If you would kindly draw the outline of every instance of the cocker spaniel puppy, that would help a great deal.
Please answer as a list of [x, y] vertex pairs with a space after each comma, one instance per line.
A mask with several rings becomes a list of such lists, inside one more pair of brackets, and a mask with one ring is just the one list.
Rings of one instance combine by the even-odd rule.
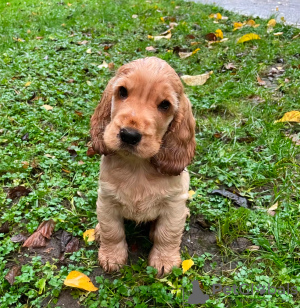
[[102, 98], [91, 119], [91, 134], [93, 147], [95, 151], [103, 155], [100, 167], [100, 186], [98, 191], [97, 210], [98, 224], [95, 231], [96, 239], [101, 243], [98, 255], [100, 265], [107, 271], [114, 271], [126, 264], [128, 255], [123, 222], [124, 218], [139, 222], [153, 221], [150, 233], [150, 237], [154, 243], [149, 258], [149, 265], [157, 268], [159, 275], [170, 272], [173, 266], [179, 266], [181, 262], [180, 251], [180, 244], [186, 218], [189, 212], [186, 206], [189, 187], [189, 174], [185, 168], [192, 160], [195, 150], [195, 124], [190, 103], [184, 92], [183, 86], [176, 72], [164, 61], [155, 57], [149, 57], [131, 62], [122, 66], [117, 72], [115, 77], [110, 80], [103, 94]]

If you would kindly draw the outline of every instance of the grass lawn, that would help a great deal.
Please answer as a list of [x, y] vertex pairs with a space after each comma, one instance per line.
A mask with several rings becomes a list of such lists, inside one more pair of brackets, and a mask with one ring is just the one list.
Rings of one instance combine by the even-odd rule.
[[[300, 124], [295, 122], [273, 123], [287, 112], [300, 109], [300, 30], [277, 22], [272, 32], [266, 30], [268, 20], [254, 19], [256, 26], [243, 26], [234, 32], [234, 22], [246, 22], [250, 17], [237, 15], [216, 7], [181, 1], [62, 0], [12, 0], [0, 2], [0, 223], [0, 307], [139, 307], [193, 307], [186, 302], [192, 290], [192, 281], [198, 280], [203, 291], [211, 297], [202, 307], [300, 307]], [[126, 225], [131, 260], [120, 273], [111, 275], [104, 274], [97, 262], [97, 244], [83, 241], [83, 232], [96, 226], [95, 207], [100, 156], [87, 155], [89, 143], [89, 120], [107, 83], [118, 67], [134, 59], [153, 55], [165, 59], [180, 75], [195, 75], [212, 72], [205, 84], [200, 86], [185, 86], [197, 120], [197, 154], [191, 166], [191, 188], [195, 193], [189, 203], [191, 216], [187, 224], [182, 246], [182, 259], [193, 259], [194, 264], [185, 274], [180, 268], [162, 279], [155, 278], [155, 270], [147, 265], [147, 256], [151, 243], [142, 228], [130, 223]], [[22, 248], [22, 242], [11, 241], [11, 237], [21, 234], [29, 237], [42, 222], [52, 219], [55, 223], [55, 230], [45, 248]], [[99, 290], [90, 292], [64, 286], [64, 279], [73, 269], [85, 273]], [[213, 294], [213, 284], [228, 286], [247, 284], [254, 285], [254, 293], [247, 295], [224, 291]], [[240, 207], [232, 200], [214, 192], [223, 188], [247, 199], [248, 207]], [[79, 239], [79, 250], [62, 256], [64, 248], [63, 234]], [[220, 28], [226, 40], [210, 44], [204, 37]], [[167, 30], [170, 22], [176, 22], [170, 39], [154, 40], [147, 35], [156, 36]], [[248, 33], [258, 34], [261, 39], [237, 44], [237, 39]], [[15, 265], [17, 274], [12, 285], [5, 278]], [[282, 292], [260, 294], [259, 287], [267, 289], [272, 285]], [[180, 58], [177, 52], [193, 52], [188, 58]], [[211, 13], [229, 17], [227, 19], [209, 18]], [[287, 284], [294, 287], [294, 295], [286, 289]], [[152, 45], [156, 51], [146, 51]], [[267, 211], [275, 203], [274, 211]]]

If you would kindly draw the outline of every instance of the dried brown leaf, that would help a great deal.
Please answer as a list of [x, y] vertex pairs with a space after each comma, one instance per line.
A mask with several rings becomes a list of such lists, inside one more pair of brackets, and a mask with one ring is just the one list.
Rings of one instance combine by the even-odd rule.
[[14, 265], [6, 275], [5, 278], [10, 284], [11, 285], [13, 285], [15, 280], [15, 277], [20, 275], [21, 273], [21, 267], [17, 265], [15, 265], [15, 267]]
[[39, 232], [34, 232], [24, 243], [22, 247], [34, 247], [32, 248], [42, 247], [46, 246], [46, 240], [44, 236]]
[[77, 238], [73, 237], [70, 242], [66, 245], [65, 252], [66, 253], [71, 253], [75, 252], [79, 250], [79, 239]]
[[25, 188], [27, 187], [21, 186], [16, 186], [18, 187], [10, 188], [8, 194], [8, 198], [14, 200], [12, 199], [18, 198], [22, 196], [27, 196], [31, 191], [32, 190]]
[[8, 233], [9, 231], [9, 224], [7, 220], [6, 222], [1, 225], [0, 226], [0, 233]]
[[43, 236], [49, 239], [50, 239], [51, 236], [55, 226], [55, 222], [51, 219], [47, 221], [43, 221], [38, 228], [36, 232], [40, 232]]
[[21, 234], [14, 235], [13, 238], [12, 236], [10, 240], [15, 243], [24, 242], [28, 239], [28, 238], [29, 237], [24, 234], [20, 233]]

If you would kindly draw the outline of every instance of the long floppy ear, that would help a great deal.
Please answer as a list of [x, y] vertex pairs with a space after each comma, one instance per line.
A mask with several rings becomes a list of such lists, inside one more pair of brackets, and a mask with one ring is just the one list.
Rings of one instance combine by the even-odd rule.
[[163, 174], [172, 175], [179, 175], [187, 165], [189, 165], [194, 156], [196, 144], [195, 137], [195, 120], [193, 116], [190, 101], [183, 93], [179, 105], [179, 109], [169, 128], [163, 138], [160, 150], [155, 156], [151, 158], [151, 162], [157, 169], [157, 170]]
[[104, 133], [106, 126], [110, 123], [111, 119], [111, 102], [113, 93], [113, 83], [116, 78], [112, 78], [109, 82], [103, 93], [102, 97], [100, 102], [96, 108], [90, 122], [91, 126], [90, 132], [92, 140], [92, 147], [97, 153], [106, 155], [110, 153], [105, 144], [103, 138]]

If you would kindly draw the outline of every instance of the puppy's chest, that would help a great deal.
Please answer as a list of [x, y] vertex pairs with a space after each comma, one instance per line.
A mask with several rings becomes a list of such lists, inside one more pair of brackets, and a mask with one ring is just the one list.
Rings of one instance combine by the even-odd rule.
[[169, 185], [162, 180], [152, 180], [140, 174], [136, 174], [131, 176], [123, 176], [123, 179], [119, 177], [118, 180], [114, 179], [113, 175], [110, 177], [109, 182], [103, 182], [100, 184], [102, 193], [110, 195], [118, 204], [122, 213], [125, 218], [140, 221], [155, 220], [159, 214], [160, 208], [168, 196], [168, 193], [165, 188]]

